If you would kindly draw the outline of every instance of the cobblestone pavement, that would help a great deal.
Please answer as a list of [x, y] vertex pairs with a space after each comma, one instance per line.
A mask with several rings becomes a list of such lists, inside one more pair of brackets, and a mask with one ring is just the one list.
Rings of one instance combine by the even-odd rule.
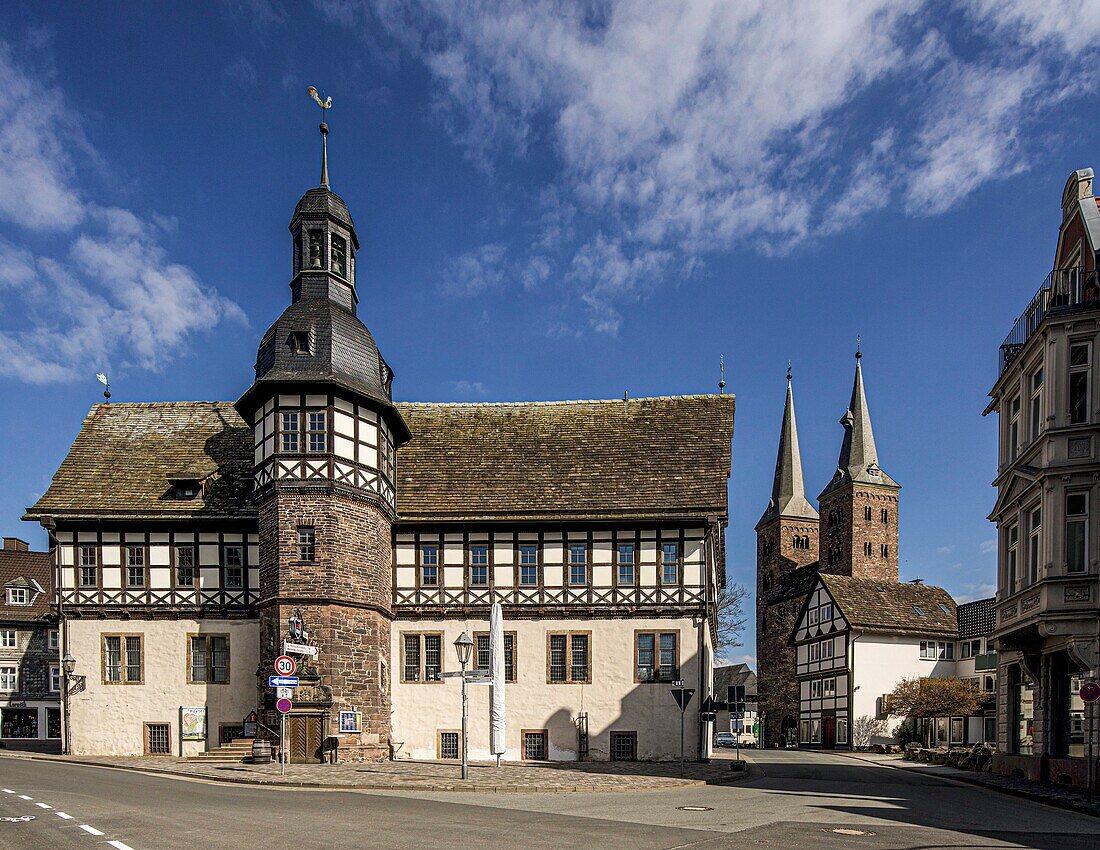
[[943, 765], [936, 765], [906, 760], [899, 756], [864, 753], [852, 753], [847, 755], [879, 764], [884, 764], [918, 773], [922, 773], [975, 785], [1082, 813], [1100, 817], [1100, 793], [1094, 794], [1094, 800], [1089, 802], [1085, 791], [1055, 784], [1038, 782], [991, 773], [963, 770]]
[[678, 763], [658, 762], [614, 762], [504, 763], [498, 768], [493, 763], [470, 763], [468, 780], [460, 779], [460, 766], [455, 763], [400, 761], [377, 763], [345, 763], [334, 765], [287, 765], [283, 776], [278, 764], [210, 764], [160, 757], [88, 757], [6, 753], [5, 757], [43, 759], [241, 783], [281, 786], [338, 788], [342, 789], [499, 792], [597, 792], [640, 791], [735, 782], [745, 776], [745, 771], [731, 771], [729, 759], [716, 760], [708, 764], [688, 763], [681, 778]]

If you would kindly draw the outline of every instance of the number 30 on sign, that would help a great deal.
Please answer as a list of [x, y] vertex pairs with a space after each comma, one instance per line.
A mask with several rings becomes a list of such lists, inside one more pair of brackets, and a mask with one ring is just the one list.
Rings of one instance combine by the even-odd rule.
[[296, 664], [292, 658], [286, 655], [281, 655], [275, 659], [274, 666], [276, 673], [281, 676], [291, 676], [295, 672]]

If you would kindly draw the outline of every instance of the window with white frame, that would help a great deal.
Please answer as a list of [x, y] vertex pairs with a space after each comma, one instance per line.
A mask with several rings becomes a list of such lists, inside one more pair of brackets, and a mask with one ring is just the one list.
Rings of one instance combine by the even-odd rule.
[[1070, 424], [1081, 424], [1089, 422], [1089, 408], [1091, 360], [1091, 345], [1086, 342], [1070, 345], [1068, 401], [1068, 416]]
[[316, 453], [325, 452], [327, 445], [326, 413], [322, 411], [310, 411], [308, 415], [307, 439], [308, 443], [308, 451]]
[[924, 660], [954, 660], [954, 643], [950, 641], [944, 641], [922, 640], [920, 643], [920, 658]]
[[48, 634], [48, 645], [50, 650], [59, 650], [59, 631], [56, 629], [51, 629]]
[[421, 560], [420, 573], [421, 586], [433, 587], [438, 585], [438, 559], [439, 549], [437, 545], [431, 544], [425, 544], [420, 547], [420, 556]]
[[822, 694], [824, 698], [834, 698], [836, 695], [836, 679], [832, 677], [822, 680]]
[[15, 606], [24, 606], [30, 604], [30, 590], [26, 587], [9, 587], [6, 594], [7, 604]]
[[830, 620], [833, 618], [833, 609], [831, 603], [824, 603], [820, 608], [820, 616], [819, 618], [822, 623]]
[[0, 691], [7, 691], [11, 692], [17, 690], [17, 684], [18, 668], [14, 665], [0, 665]]
[[1066, 493], [1066, 526], [1065, 530], [1066, 568], [1069, 573], [1086, 572], [1088, 552], [1087, 554], [1089, 501], [1087, 492]]
[[810, 608], [807, 613], [808, 625], [816, 625], [819, 620], [819, 608]]
[[808, 645], [808, 658], [810, 662], [815, 662], [820, 660], [821, 644], [815, 642]]
[[587, 582], [587, 548], [585, 544], [570, 544], [569, 551], [570, 551], [569, 580], [571, 585], [585, 585]]
[[0, 630], [0, 648], [9, 649], [13, 649], [17, 647], [17, 634], [16, 630], [6, 630]]
[[818, 679], [810, 681], [810, 693], [811, 699], [820, 699], [822, 695], [822, 680]]
[[635, 581], [635, 548], [633, 543], [623, 543], [618, 545], [618, 553], [617, 574], [618, 584], [623, 585], [633, 585]]
[[56, 664], [51, 664], [49, 667], [49, 691], [52, 693], [60, 693], [61, 689], [61, 675], [60, 666]]
[[538, 546], [530, 544], [524, 544], [519, 547], [520, 560], [519, 571], [519, 585], [524, 586], [538, 586]]

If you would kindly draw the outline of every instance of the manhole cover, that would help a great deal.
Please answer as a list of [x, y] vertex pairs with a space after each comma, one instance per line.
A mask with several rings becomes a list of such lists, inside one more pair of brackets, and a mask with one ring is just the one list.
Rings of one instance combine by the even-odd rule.
[[686, 805], [684, 806], [675, 807], [679, 810], [698, 812], [708, 811], [712, 811], [713, 807], [699, 806]]
[[32, 815], [23, 815], [25, 816], [9, 817], [11, 816], [0, 817], [0, 822], [15, 823], [34, 821], [36, 817]]
[[877, 834], [873, 832], [850, 828], [833, 828], [827, 831], [837, 834], [851, 836], [873, 836]]

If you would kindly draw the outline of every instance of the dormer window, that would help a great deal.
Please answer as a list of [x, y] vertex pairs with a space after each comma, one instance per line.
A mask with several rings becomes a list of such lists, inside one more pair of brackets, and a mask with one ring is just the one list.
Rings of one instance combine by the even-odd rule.
[[323, 236], [322, 231], [312, 230], [307, 232], [308, 258], [308, 266], [312, 269], [323, 269]]
[[208, 482], [213, 480], [217, 475], [216, 471], [184, 470], [168, 476], [168, 481], [171, 486], [170, 493], [170, 498], [177, 500], [193, 500], [202, 496]]
[[30, 604], [30, 590], [26, 587], [7, 587], [7, 604], [15, 606], [25, 606]]
[[309, 335], [306, 331], [294, 331], [289, 334], [288, 343], [293, 354], [298, 355], [308, 355], [311, 353]]
[[332, 234], [331, 239], [331, 269], [333, 273], [342, 278], [347, 279], [347, 244], [344, 238], [336, 234]]

